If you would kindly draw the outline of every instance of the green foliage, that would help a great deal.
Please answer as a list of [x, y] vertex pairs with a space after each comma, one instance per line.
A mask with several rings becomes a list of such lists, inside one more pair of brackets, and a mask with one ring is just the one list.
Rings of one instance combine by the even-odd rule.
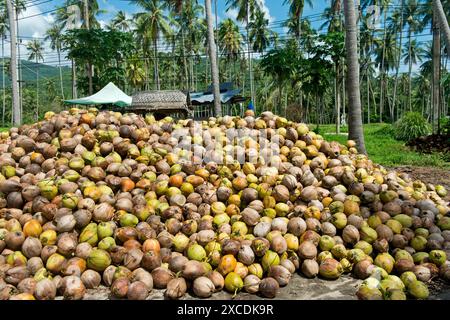
[[[365, 141], [368, 154], [371, 160], [384, 166], [393, 167], [402, 165], [421, 166], [431, 166], [443, 168], [450, 168], [450, 161], [442, 154], [421, 154], [412, 150], [405, 146], [403, 142], [397, 140], [389, 133], [392, 126], [385, 124], [366, 124], [364, 127]], [[337, 141], [340, 143], [345, 144], [347, 140], [347, 135], [337, 135], [330, 133], [335, 131], [335, 125], [321, 125], [321, 133], [326, 140], [331, 141]], [[342, 128], [342, 132], [347, 132], [346, 128]]]
[[450, 116], [448, 116], [440, 119], [441, 133], [441, 134], [446, 135], [450, 135]]
[[[86, 64], [92, 64], [95, 68], [97, 76], [93, 77], [93, 82], [95, 90], [99, 90], [111, 80], [121, 87], [125, 82], [125, 65], [124, 61], [131, 55], [134, 49], [132, 34], [118, 31], [107, 31], [100, 29], [93, 29], [89, 30], [83, 29], [68, 30], [63, 37], [64, 50], [68, 52], [68, 58], [74, 59], [81, 72]], [[88, 79], [81, 77], [79, 82], [81, 89], [87, 92]]]
[[395, 130], [395, 139], [405, 141], [410, 141], [418, 137], [430, 134], [431, 128], [429, 124], [425, 118], [419, 113], [415, 112], [408, 112], [400, 119], [396, 122], [394, 126]]

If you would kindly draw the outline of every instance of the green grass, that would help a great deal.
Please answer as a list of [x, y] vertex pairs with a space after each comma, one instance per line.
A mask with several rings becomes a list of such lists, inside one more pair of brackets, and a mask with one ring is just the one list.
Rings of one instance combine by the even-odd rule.
[[6, 127], [0, 127], [0, 132], [8, 131], [10, 128]]
[[[371, 160], [384, 166], [390, 167], [402, 165], [421, 166], [429, 166], [445, 168], [450, 168], [450, 162], [446, 162], [441, 154], [420, 154], [409, 149], [403, 142], [395, 140], [390, 133], [391, 126], [387, 124], [370, 124], [364, 126], [365, 143], [368, 154]], [[319, 131], [327, 141], [337, 141], [345, 145], [347, 139], [347, 134], [335, 135], [335, 125], [321, 125]], [[341, 133], [348, 133], [347, 127], [341, 127]]]

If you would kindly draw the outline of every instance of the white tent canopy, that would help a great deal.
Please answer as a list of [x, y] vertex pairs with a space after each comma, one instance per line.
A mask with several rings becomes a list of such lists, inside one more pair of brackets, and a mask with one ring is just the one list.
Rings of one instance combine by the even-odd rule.
[[121, 90], [111, 82], [103, 88], [98, 92], [90, 96], [77, 99], [69, 100], [65, 100], [64, 102], [69, 104], [92, 105], [112, 104], [116, 105], [120, 107], [130, 106], [132, 101], [132, 97], [128, 96]]

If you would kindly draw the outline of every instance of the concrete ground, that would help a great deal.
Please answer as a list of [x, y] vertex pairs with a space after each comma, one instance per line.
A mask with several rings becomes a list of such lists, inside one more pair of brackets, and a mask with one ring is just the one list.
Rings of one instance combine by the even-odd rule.
[[[325, 280], [318, 278], [312, 279], [308, 279], [298, 274], [294, 274], [290, 282], [287, 286], [280, 289], [275, 299], [286, 300], [357, 300], [356, 292], [362, 280], [353, 279], [350, 275], [345, 275], [336, 280]], [[432, 285], [430, 289], [431, 294], [429, 299], [436, 300], [450, 300], [450, 285], [437, 282]], [[86, 300], [101, 300], [114, 299], [109, 296], [110, 290], [104, 286], [98, 289], [88, 290], [84, 298]], [[265, 298], [255, 295], [242, 292], [235, 296], [233, 300], [260, 300]], [[152, 300], [160, 300], [164, 299], [164, 290], [153, 289], [151, 293], [147, 299]], [[232, 295], [224, 291], [213, 294], [210, 299], [219, 300], [227, 300], [232, 299]], [[193, 300], [198, 298], [187, 293], [182, 300]]]

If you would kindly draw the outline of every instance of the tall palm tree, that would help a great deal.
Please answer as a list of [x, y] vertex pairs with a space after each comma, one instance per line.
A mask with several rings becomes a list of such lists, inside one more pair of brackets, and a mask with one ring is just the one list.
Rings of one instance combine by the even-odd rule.
[[380, 91], [380, 103], [379, 112], [380, 122], [382, 122], [383, 110], [386, 101], [387, 101], [391, 112], [392, 115], [392, 107], [389, 103], [389, 99], [386, 99], [387, 95], [384, 94], [386, 90], [387, 94], [386, 75], [390, 70], [394, 70], [396, 65], [395, 62], [399, 51], [401, 51], [397, 44], [396, 37], [396, 33], [388, 32], [383, 39], [379, 38], [375, 39], [375, 45], [376, 47], [374, 51], [375, 57], [375, 61], [380, 71], [380, 78], [381, 82]]
[[313, 7], [313, 1], [311, 0], [284, 0], [283, 5], [288, 4], [289, 4], [289, 18], [296, 22], [296, 26], [297, 28], [296, 34], [297, 40], [300, 40], [300, 38], [302, 34], [302, 17], [305, 5], [306, 3], [309, 7]]
[[211, 70], [213, 86], [214, 104], [214, 113], [216, 117], [221, 116], [222, 112], [221, 107], [220, 93], [219, 76], [219, 72], [217, 62], [216, 47], [214, 37], [213, 19], [212, 15], [211, 4], [211, 0], [205, 0], [205, 4], [206, 18], [208, 34], [208, 47], [210, 56], [211, 66]]
[[43, 47], [43, 43], [37, 39], [33, 39], [27, 43], [27, 49], [29, 53], [28, 60], [35, 60], [36, 64], [36, 107], [35, 120], [37, 121], [39, 117], [39, 61], [44, 61], [43, 55], [42, 54], [44, 49]]
[[249, 36], [249, 25], [251, 20], [252, 20], [257, 9], [260, 8], [260, 1], [256, 0], [227, 0], [226, 3], [227, 7], [226, 11], [229, 11], [231, 9], [238, 9], [237, 21], [245, 22], [246, 28], [246, 36], [248, 56], [249, 72], [250, 83], [251, 93], [251, 99], [254, 104], [255, 102], [255, 96], [253, 76], [252, 63], [251, 42]]
[[132, 23], [128, 16], [127, 15], [125, 11], [119, 10], [116, 15], [112, 18], [111, 23], [112, 26], [118, 30], [125, 32], [130, 31]]
[[[237, 24], [231, 19], [227, 18], [220, 23], [219, 26], [218, 36], [219, 48], [221, 52], [225, 57], [226, 63], [235, 62], [239, 57], [241, 53], [242, 49], [243, 40]], [[229, 65], [227, 69], [230, 71], [230, 79], [231, 77], [231, 71], [232, 69]]]
[[408, 90], [408, 103], [409, 111], [412, 111], [412, 101], [411, 97], [412, 93], [412, 86], [411, 82], [412, 74], [412, 66], [416, 64], [421, 63], [426, 54], [425, 51], [421, 45], [416, 39], [412, 39], [405, 44], [405, 48], [403, 56], [404, 63], [408, 63], [408, 77], [409, 81]]
[[164, 9], [164, 5], [158, 0], [136, 0], [135, 3], [146, 11], [144, 12], [135, 13], [135, 17], [138, 24], [138, 31], [149, 45], [150, 41], [153, 43], [154, 59], [154, 77], [156, 88], [156, 90], [160, 90], [160, 83], [158, 59], [158, 43], [161, 34], [167, 38], [173, 33], [168, 22], [168, 18]]
[[[65, 0], [64, 4], [59, 6], [54, 13], [56, 23], [60, 24], [63, 29], [67, 27], [67, 25], [71, 19], [71, 14], [73, 14], [66, 9], [71, 5], [75, 5], [80, 8], [81, 16], [80, 16], [83, 29], [86, 25], [85, 17], [83, 13], [84, 9], [85, 1], [75, 0]], [[100, 9], [98, 4], [98, 0], [88, 0], [89, 24], [90, 28], [100, 28], [100, 23], [97, 18], [97, 15], [101, 14], [106, 13], [106, 10]]]
[[349, 139], [355, 140], [359, 152], [365, 154], [367, 153], [365, 147], [361, 113], [361, 102], [359, 80], [359, 70], [358, 51], [355, 8], [353, 0], [344, 0], [345, 25], [346, 33], [345, 43], [346, 47], [347, 67], [347, 87], [349, 107]]
[[58, 56], [59, 74], [60, 78], [60, 82], [61, 96], [64, 101], [64, 96], [63, 79], [62, 74], [61, 57], [62, 41], [62, 37], [63, 33], [60, 25], [56, 23], [54, 23], [46, 32], [45, 40], [49, 40], [50, 42], [50, 46], [52, 50], [56, 50]]
[[259, 53], [263, 53], [264, 50], [270, 46], [273, 41], [273, 36], [274, 32], [269, 29], [269, 20], [265, 17], [265, 13], [261, 10], [257, 9], [254, 18], [249, 24], [250, 33], [249, 35], [251, 43], [252, 41], [253, 47], [252, 45], [253, 50]]
[[[409, 63], [409, 69], [408, 76], [409, 80], [408, 99], [408, 104], [409, 110], [412, 110], [412, 88], [411, 81], [412, 65], [413, 59], [411, 50], [413, 50], [412, 46], [413, 44], [412, 35], [423, 30], [423, 26], [421, 18], [421, 10], [420, 3], [416, 0], [408, 0], [405, 7], [404, 12], [403, 22], [408, 26], [408, 37], [407, 50], [408, 48], [407, 56], [411, 57], [407, 60], [411, 63]], [[402, 56], [405, 57], [405, 55]]]
[[4, 128], [5, 124], [6, 99], [5, 76], [5, 59], [4, 44], [5, 36], [9, 29], [7, 19], [8, 21], [8, 18], [5, 10], [0, 16], [0, 32], [2, 51], [2, 86], [3, 98], [2, 119], [2, 125]]
[[181, 28], [183, 28], [187, 35], [184, 39], [186, 41], [184, 45], [187, 50], [187, 54], [189, 58], [189, 89], [194, 89], [194, 57], [198, 55], [201, 48], [207, 47], [207, 38], [204, 36], [207, 32], [206, 24], [204, 18], [204, 8], [195, 1], [184, 1], [183, 12], [179, 19]]
[[445, 12], [449, 12], [450, 8], [450, 4], [449, 0], [444, 2], [445, 8], [445, 10], [442, 3], [440, 0], [433, 0], [433, 6], [435, 9], [436, 14], [438, 19], [441, 26], [442, 31], [444, 35], [444, 39], [446, 44], [447, 50], [447, 54], [450, 58], [450, 30], [449, 23], [446, 16]]
[[[395, 10], [389, 19], [390, 26], [389, 27], [391, 32], [399, 34], [399, 38], [398, 47], [401, 49], [403, 46], [403, 38], [404, 16], [405, 0], [401, 0], [400, 10]], [[393, 94], [393, 103], [391, 115], [391, 121], [394, 121], [394, 115], [397, 102], [397, 97], [399, 74], [401, 59], [402, 50], [399, 50], [395, 61], [396, 63], [395, 72], [395, 76]]]
[[380, 117], [380, 122], [383, 122], [384, 97], [385, 91], [386, 64], [386, 56], [387, 44], [386, 46], [387, 38], [387, 19], [388, 5], [390, 4], [390, 0], [381, 0], [381, 7], [384, 15], [383, 20], [383, 40], [381, 44], [382, 46], [381, 54], [380, 75], [380, 103], [379, 107]]

